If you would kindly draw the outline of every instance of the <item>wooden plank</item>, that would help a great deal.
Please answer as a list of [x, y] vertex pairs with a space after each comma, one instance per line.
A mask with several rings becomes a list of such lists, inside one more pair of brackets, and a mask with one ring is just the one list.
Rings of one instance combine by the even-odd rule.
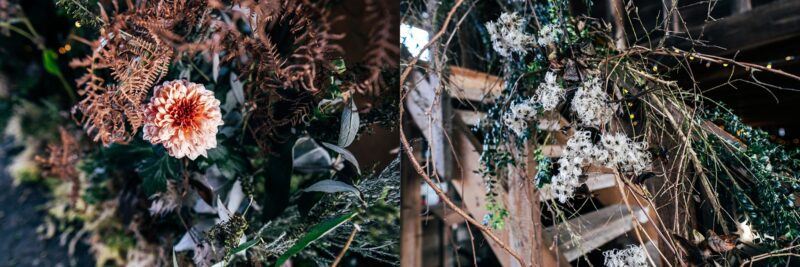
[[439, 78], [435, 75], [431, 75], [427, 77], [418, 72], [413, 72], [411, 79], [413, 88], [409, 93], [406, 99], [406, 108], [412, 120], [428, 142], [431, 151], [434, 170], [442, 178], [445, 174], [445, 152], [446, 148], [445, 141], [446, 139], [443, 127], [442, 112], [440, 99], [436, 95], [436, 89], [439, 85]]
[[[477, 220], [482, 220], [484, 215], [488, 213], [485, 200], [486, 188], [483, 177], [479, 174], [472, 172], [478, 169], [480, 161], [480, 155], [477, 147], [473, 145], [471, 133], [460, 129], [458, 125], [454, 125], [451, 137], [453, 138], [455, 159], [454, 166], [456, 171], [451, 182], [455, 191], [459, 195], [466, 210]], [[511, 266], [512, 259], [509, 254], [488, 238], [486, 238], [492, 250], [497, 257], [501, 265], [506, 267]], [[507, 230], [503, 229], [492, 232], [504, 243], [508, 243], [508, 237]], [[498, 199], [505, 199], [499, 195]]]
[[477, 126], [480, 122], [482, 120], [486, 117], [486, 113], [478, 111], [462, 110], [454, 110], [454, 112], [466, 125], [473, 126]]
[[[610, 188], [616, 185], [616, 179], [614, 174], [608, 173], [587, 173], [587, 179], [582, 183], [585, 183], [590, 191], [601, 190], [601, 189]], [[554, 198], [552, 191], [549, 183], [540, 189], [540, 201], [546, 201]]]
[[421, 266], [422, 262], [422, 253], [421, 249], [422, 239], [422, 229], [420, 212], [422, 199], [420, 189], [421, 179], [411, 166], [407, 157], [402, 156], [401, 160], [401, 193], [403, 197], [401, 199], [401, 230], [401, 246], [400, 251], [402, 260], [401, 267], [412, 267]]
[[[788, 39], [800, 35], [800, 1], [794, 0], [779, 0], [768, 4], [756, 7], [748, 12], [730, 16], [689, 29], [692, 35], [717, 46], [729, 49], [720, 53], [719, 49], [711, 50], [720, 54], [732, 54], [740, 50], [746, 50], [759, 47], [767, 44]], [[689, 43], [678, 45], [688, 47]]]
[[[648, 221], [645, 211], [636, 208], [632, 214], [627, 207], [621, 204], [606, 207], [597, 211], [574, 218], [565, 223], [560, 224], [549, 227], [544, 230], [544, 234], [552, 238], [558, 243], [565, 258], [570, 261], [574, 260], [627, 232], [634, 228], [634, 219], [640, 223], [644, 223]], [[573, 236], [579, 236], [579, 240], [573, 239]]]
[[557, 158], [562, 156], [565, 145], [542, 145], [541, 148], [543, 155], [548, 156], [546, 157]]
[[480, 102], [492, 102], [500, 93], [504, 87], [504, 82], [500, 77], [458, 67], [451, 66], [449, 79], [450, 89], [450, 95], [455, 98], [465, 100]]

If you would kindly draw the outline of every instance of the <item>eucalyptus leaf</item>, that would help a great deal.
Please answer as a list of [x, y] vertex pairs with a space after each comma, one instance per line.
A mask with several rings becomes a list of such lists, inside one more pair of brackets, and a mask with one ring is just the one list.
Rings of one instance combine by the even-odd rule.
[[314, 140], [309, 137], [300, 137], [295, 143], [292, 149], [293, 167], [296, 170], [306, 173], [310, 173], [330, 170], [333, 162], [328, 151], [317, 144]]
[[176, 253], [174, 249], [173, 250], [172, 257], [173, 267], [178, 267], [178, 261], [177, 263]]
[[338, 145], [341, 147], [348, 147], [354, 140], [358, 132], [360, 124], [360, 119], [357, 107], [352, 97], [351, 96], [348, 106], [344, 108], [342, 114], [341, 118], [340, 133], [338, 141]]
[[360, 191], [355, 187], [344, 182], [327, 179], [326, 180], [322, 180], [302, 190], [302, 191], [307, 192], [323, 192], [327, 193], [348, 192], [354, 192], [357, 196], [360, 195]]
[[290, 258], [301, 251], [313, 242], [324, 236], [340, 226], [354, 217], [356, 213], [352, 212], [320, 223], [314, 226], [283, 254], [279, 257], [274, 266], [279, 267]]
[[325, 142], [322, 142], [322, 145], [331, 150], [332, 150], [342, 156], [345, 160], [349, 162], [355, 167], [357, 172], [359, 175], [361, 174], [359, 164], [357, 160], [353, 154], [349, 151], [343, 148], [336, 145]]
[[218, 52], [213, 54], [212, 65], [212, 78], [216, 84], [219, 75], [220, 55]]

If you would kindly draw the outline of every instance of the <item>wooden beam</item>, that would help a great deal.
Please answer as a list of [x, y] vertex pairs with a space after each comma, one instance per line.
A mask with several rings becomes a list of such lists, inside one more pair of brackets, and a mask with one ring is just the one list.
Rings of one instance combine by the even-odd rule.
[[[453, 188], [456, 192], [461, 197], [463, 205], [473, 218], [480, 220], [488, 213], [485, 200], [486, 188], [483, 177], [479, 174], [473, 172], [478, 169], [480, 161], [480, 155], [477, 148], [470, 139], [471, 133], [461, 130], [454, 125], [452, 135], [455, 155], [458, 155], [455, 159], [455, 168], [457, 172], [451, 181]], [[512, 257], [494, 242], [487, 238], [487, 242], [503, 267], [511, 266]], [[508, 243], [508, 238], [507, 231], [505, 230], [495, 230], [494, 234], [498, 236], [502, 242]], [[503, 199], [501, 196], [497, 199]]]
[[402, 196], [401, 201], [401, 233], [400, 244], [401, 267], [411, 267], [422, 266], [422, 253], [421, 249], [422, 241], [422, 236], [421, 213], [420, 215], [422, 197], [420, 191], [421, 179], [414, 170], [406, 157], [402, 155], [401, 168], [401, 192]]
[[458, 67], [450, 66], [449, 86], [450, 84], [449, 92], [451, 96], [458, 99], [480, 102], [492, 102], [500, 93], [504, 87], [504, 83], [502, 79], [496, 76]]
[[443, 126], [443, 116], [441, 100], [436, 94], [436, 90], [439, 85], [439, 80], [436, 75], [424, 76], [419, 72], [413, 72], [411, 79], [412, 89], [407, 96], [405, 105], [408, 112], [414, 123], [426, 139], [431, 150], [433, 166], [435, 171], [440, 177], [444, 177], [446, 168], [446, 159], [445, 151], [447, 147], [445, 141], [446, 139]]
[[[634, 220], [640, 223], [644, 223], [648, 221], [645, 211], [636, 209], [631, 213], [629, 209], [622, 204], [618, 204], [609, 206], [594, 212], [580, 216], [570, 220], [565, 224], [554, 225], [545, 229], [545, 235], [549, 236], [559, 244], [566, 259], [570, 261], [574, 260], [627, 232], [634, 228]], [[577, 240], [573, 239], [574, 235], [581, 238]]]
[[[755, 48], [778, 41], [785, 40], [800, 35], [800, 1], [792, 0], [778, 0], [773, 2], [753, 9], [747, 12], [719, 19], [690, 29], [692, 35], [720, 47], [727, 48], [724, 52], [716, 54], [732, 54], [740, 50], [746, 50]], [[690, 43], [683, 43], [679, 46], [690, 46]], [[717, 48], [713, 51], [720, 52]]]
[[[581, 183], [585, 183], [590, 191], [594, 191], [612, 187], [616, 186], [616, 179], [614, 174], [608, 173], [599, 173], [596, 172], [592, 173], [587, 173], [587, 179]], [[549, 184], [547, 184], [540, 189], [540, 201], [546, 201], [554, 198], [552, 191]]]
[[751, 10], [752, 8], [751, 0], [733, 0], [732, 3], [732, 14], [739, 14], [747, 12]]

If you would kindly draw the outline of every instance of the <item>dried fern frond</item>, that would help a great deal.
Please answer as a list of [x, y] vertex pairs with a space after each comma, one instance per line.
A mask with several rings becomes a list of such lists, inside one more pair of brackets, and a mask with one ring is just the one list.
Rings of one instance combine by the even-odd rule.
[[71, 203], [75, 204], [79, 196], [81, 185], [77, 169], [77, 164], [81, 157], [81, 150], [77, 139], [65, 129], [63, 127], [59, 127], [60, 144], [56, 144], [52, 143], [48, 145], [47, 152], [50, 156], [45, 157], [37, 155], [35, 159], [41, 165], [44, 170], [44, 176], [50, 176], [57, 177], [63, 181], [72, 184], [70, 195]]

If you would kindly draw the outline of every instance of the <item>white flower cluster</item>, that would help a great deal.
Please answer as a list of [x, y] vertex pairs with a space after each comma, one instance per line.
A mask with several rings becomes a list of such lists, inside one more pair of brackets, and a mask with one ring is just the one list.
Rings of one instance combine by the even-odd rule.
[[599, 144], [592, 143], [590, 131], [576, 131], [566, 144], [563, 154], [558, 160], [559, 168], [559, 173], [552, 178], [551, 189], [555, 197], [562, 203], [573, 197], [574, 191], [582, 182], [578, 179], [583, 173], [583, 165], [592, 162], [611, 168], [618, 168], [624, 171], [632, 171], [637, 175], [651, 166], [651, 155], [646, 151], [647, 147], [646, 142], [634, 142], [623, 133], [602, 134]]
[[613, 250], [604, 251], [603, 254], [605, 258], [604, 263], [607, 267], [644, 267], [648, 266], [648, 261], [646, 251], [643, 246], [639, 245], [640, 246], [630, 246], [626, 249], [622, 250], [613, 249]]
[[632, 172], [637, 175], [650, 168], [651, 162], [651, 155], [647, 151], [647, 143], [643, 142], [634, 142], [623, 133], [614, 133], [610, 134], [604, 134], [601, 139], [602, 150], [607, 154], [607, 158], [600, 158], [605, 166], [610, 167], [615, 167], [627, 172]]
[[527, 53], [526, 49], [534, 43], [534, 37], [524, 32], [524, 21], [515, 13], [502, 13], [498, 20], [494, 22], [487, 22], [486, 27], [492, 41], [494, 49], [503, 57], [509, 57], [514, 51], [523, 55]]
[[558, 104], [564, 99], [566, 90], [557, 82], [557, 77], [555, 72], [548, 71], [545, 76], [545, 83], [540, 83], [536, 92], [535, 99], [539, 104], [541, 104], [544, 110], [547, 111], [555, 109]]
[[555, 43], [558, 42], [559, 38], [563, 33], [561, 29], [556, 25], [551, 24], [547, 25], [543, 25], [538, 34], [538, 38], [537, 43], [541, 46], [546, 46], [551, 43]]
[[571, 109], [576, 113], [579, 123], [584, 126], [599, 127], [609, 122], [613, 116], [613, 109], [609, 102], [610, 98], [602, 88], [602, 84], [597, 77], [590, 77], [581, 84], [576, 92], [571, 104]]
[[528, 100], [526, 101], [518, 102], [511, 105], [509, 111], [504, 114], [503, 121], [506, 126], [513, 131], [516, 135], [521, 136], [525, 133], [525, 131], [528, 127], [528, 122], [534, 120], [537, 114], [532, 101]]
[[591, 140], [591, 133], [587, 131], [576, 131], [572, 137], [568, 141], [562, 156], [558, 159], [559, 169], [559, 173], [552, 177], [551, 188], [553, 194], [562, 204], [573, 197], [574, 191], [581, 184], [579, 178], [583, 174], [582, 166], [586, 163], [592, 161], [598, 153], [596, 147]]

